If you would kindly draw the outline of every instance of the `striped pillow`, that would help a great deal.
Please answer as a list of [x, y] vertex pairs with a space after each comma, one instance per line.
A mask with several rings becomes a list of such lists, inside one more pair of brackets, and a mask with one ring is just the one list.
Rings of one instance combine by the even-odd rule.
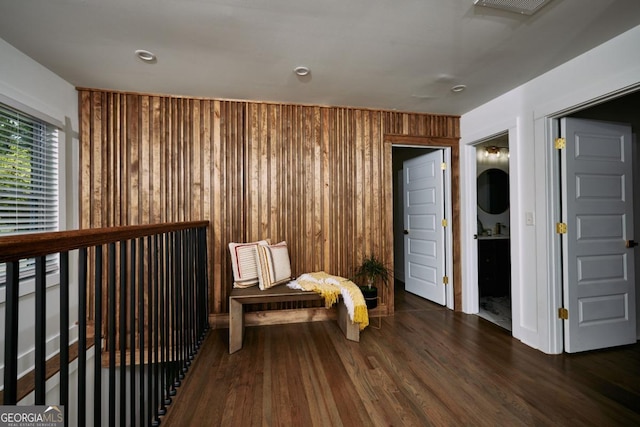
[[264, 290], [276, 285], [289, 282], [291, 279], [291, 270], [287, 244], [284, 241], [274, 245], [269, 245], [261, 244], [257, 246], [258, 260], [258, 277], [260, 290]]
[[234, 280], [233, 286], [236, 288], [245, 288], [253, 286], [259, 283], [258, 276], [257, 253], [255, 248], [259, 245], [267, 245], [271, 242], [267, 239], [255, 242], [245, 243], [229, 243]]

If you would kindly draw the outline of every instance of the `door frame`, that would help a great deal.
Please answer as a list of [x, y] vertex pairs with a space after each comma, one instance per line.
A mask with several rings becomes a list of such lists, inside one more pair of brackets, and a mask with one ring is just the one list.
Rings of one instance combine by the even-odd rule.
[[[469, 221], [473, 220], [473, 231], [470, 235], [477, 236], [477, 221], [478, 217], [477, 196], [477, 185], [478, 171], [477, 151], [479, 145], [505, 135], [507, 136], [510, 153], [511, 153], [514, 134], [508, 128], [487, 137], [476, 140], [468, 144], [468, 153], [472, 153], [473, 161], [468, 163], [465, 171], [469, 173], [469, 179], [473, 181], [473, 185], [469, 185]], [[467, 255], [468, 263], [472, 266], [470, 271], [476, 272], [476, 274], [469, 277], [464, 288], [465, 304], [465, 313], [472, 314], [476, 314], [480, 312], [479, 301], [478, 262], [478, 240], [474, 236], [469, 248], [471, 249]], [[517, 211], [517, 207], [512, 203], [513, 199], [512, 193], [516, 187], [515, 181], [516, 177], [513, 171], [512, 158], [510, 154], [509, 159], [509, 170], [508, 174], [509, 184], [509, 238], [510, 242], [509, 246], [510, 266], [510, 291], [511, 299], [514, 300], [514, 293], [519, 294], [515, 288], [513, 260], [513, 245], [511, 240], [517, 230], [514, 226], [514, 211]], [[514, 310], [515, 306], [512, 303], [512, 318], [515, 318]]]
[[[462, 270], [460, 228], [460, 157], [459, 138], [435, 137], [425, 137], [405, 135], [388, 134], [384, 135], [384, 161], [388, 171], [385, 180], [385, 187], [384, 209], [388, 212], [393, 212], [393, 185], [392, 150], [393, 146], [401, 146], [421, 148], [444, 149], [450, 149], [450, 166], [449, 170], [450, 184], [448, 193], [450, 197], [450, 227], [451, 255], [448, 260], [451, 264], [451, 273], [449, 277], [449, 285], [447, 289], [447, 307], [457, 311], [462, 311]], [[391, 242], [387, 249], [387, 258], [393, 260], [394, 237], [393, 232], [393, 215], [388, 215], [388, 222], [385, 227], [386, 241]], [[393, 315], [394, 309], [394, 300], [392, 294], [389, 303], [388, 315]], [[393, 272], [393, 265], [390, 266]]]
[[478, 241], [474, 237], [477, 233], [477, 145], [495, 138], [506, 133], [509, 141], [509, 175], [510, 245], [512, 317], [512, 336], [518, 336], [520, 314], [518, 301], [520, 300], [519, 276], [521, 269], [520, 246], [521, 208], [516, 194], [519, 180], [517, 164], [518, 156], [518, 147], [517, 142], [518, 132], [517, 123], [506, 121], [495, 126], [488, 132], [483, 131], [478, 137], [472, 137], [469, 142], [464, 144], [464, 162], [463, 166], [465, 171], [464, 182], [463, 205], [465, 216], [463, 223], [464, 229], [462, 236], [462, 243], [470, 250], [465, 251], [464, 258], [465, 272], [469, 273], [463, 285], [463, 312], [470, 314], [477, 314], [479, 310], [478, 259]]

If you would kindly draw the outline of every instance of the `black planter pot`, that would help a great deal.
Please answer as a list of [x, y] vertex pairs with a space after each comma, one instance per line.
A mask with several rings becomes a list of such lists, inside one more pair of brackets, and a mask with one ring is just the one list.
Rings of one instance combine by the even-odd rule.
[[377, 302], [378, 289], [375, 287], [362, 286], [360, 288], [363, 295], [366, 303], [367, 309], [372, 309], [377, 307], [378, 300]]

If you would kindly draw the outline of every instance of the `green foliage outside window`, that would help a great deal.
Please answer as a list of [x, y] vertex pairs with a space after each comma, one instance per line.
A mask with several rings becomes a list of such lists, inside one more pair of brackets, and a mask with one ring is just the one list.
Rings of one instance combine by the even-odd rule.
[[[32, 182], [31, 171], [31, 149], [27, 144], [21, 143], [24, 138], [31, 133], [31, 126], [23, 122], [21, 123], [4, 116], [0, 116], [0, 212], [6, 213], [12, 210], [17, 210], [18, 205], [26, 203]], [[0, 233], [10, 233], [15, 231], [15, 224], [7, 218], [0, 217]]]

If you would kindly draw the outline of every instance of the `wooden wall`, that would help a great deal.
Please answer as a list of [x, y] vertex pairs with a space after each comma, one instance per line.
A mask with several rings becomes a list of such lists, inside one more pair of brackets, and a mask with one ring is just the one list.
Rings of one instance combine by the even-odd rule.
[[[395, 136], [403, 136], [403, 143], [411, 142], [407, 137], [415, 136], [421, 145], [430, 145], [429, 138], [439, 138], [435, 143], [458, 147], [459, 117], [379, 111], [352, 108], [305, 106], [185, 98], [79, 89], [80, 117], [80, 158], [81, 228], [191, 220], [209, 220], [210, 308], [212, 314], [225, 313], [232, 279], [227, 243], [270, 238], [273, 242], [288, 241], [294, 275], [320, 270], [350, 278], [358, 262], [373, 252], [393, 269], [391, 189], [391, 153], [389, 141]], [[393, 313], [393, 288], [391, 283], [382, 293], [382, 307], [386, 313]]]

